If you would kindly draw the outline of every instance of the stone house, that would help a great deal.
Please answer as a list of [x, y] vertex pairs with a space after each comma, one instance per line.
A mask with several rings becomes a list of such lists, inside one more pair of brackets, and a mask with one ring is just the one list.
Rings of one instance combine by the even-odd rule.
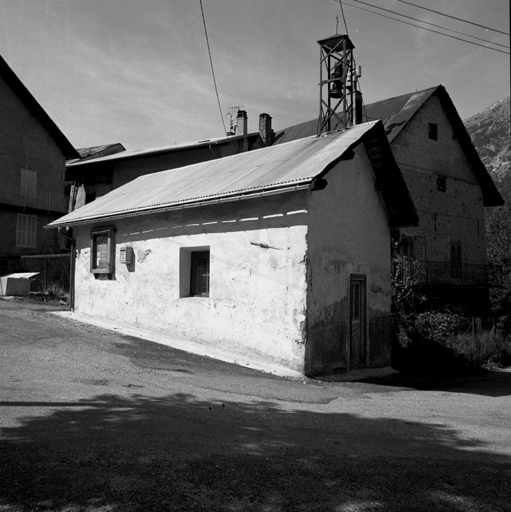
[[21, 255], [43, 254], [58, 252], [59, 242], [55, 232], [44, 230], [43, 226], [54, 220], [68, 211], [68, 201], [65, 196], [65, 187], [64, 178], [66, 158], [73, 158], [79, 156], [74, 148], [56, 125], [8, 65], [4, 59], [0, 57], [0, 162], [0, 241], [0, 273], [4, 274], [12, 269], [12, 262], [19, 262]]
[[341, 131], [304, 139], [140, 177], [51, 223], [48, 228], [71, 228], [75, 242], [74, 311], [188, 338], [277, 364], [311, 375], [347, 371], [357, 368], [386, 366], [390, 363], [391, 229], [417, 225], [418, 217], [399, 168], [394, 159], [381, 122], [370, 122]]
[[73, 184], [71, 191], [71, 210], [78, 208], [140, 176], [219, 158], [264, 147], [270, 143], [272, 135], [271, 118], [268, 114], [261, 114], [259, 118], [259, 132], [247, 133], [248, 120], [246, 111], [238, 110], [235, 131], [226, 136], [202, 140], [196, 142], [133, 150], [125, 150], [121, 144], [79, 150], [80, 158], [68, 159], [66, 170], [66, 180]]
[[[432, 307], [454, 306], [474, 315], [488, 314], [488, 287], [499, 284], [499, 276], [487, 263], [485, 229], [485, 207], [502, 206], [503, 200], [480, 158], [446, 89], [442, 85], [377, 102], [364, 106], [363, 120], [382, 119], [394, 156], [409, 189], [420, 219], [418, 226], [401, 228], [396, 232], [395, 241], [401, 254], [414, 261], [417, 273], [424, 285]], [[278, 145], [317, 133], [317, 119], [277, 131], [274, 144]]]

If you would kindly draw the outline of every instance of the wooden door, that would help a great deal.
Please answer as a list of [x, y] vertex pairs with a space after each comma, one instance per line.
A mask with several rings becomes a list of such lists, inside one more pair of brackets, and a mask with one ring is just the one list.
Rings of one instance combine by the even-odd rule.
[[363, 275], [352, 275], [350, 282], [350, 369], [352, 370], [364, 366], [366, 352], [365, 348], [366, 342], [365, 317], [366, 319], [366, 302], [365, 298], [366, 290], [366, 277]]

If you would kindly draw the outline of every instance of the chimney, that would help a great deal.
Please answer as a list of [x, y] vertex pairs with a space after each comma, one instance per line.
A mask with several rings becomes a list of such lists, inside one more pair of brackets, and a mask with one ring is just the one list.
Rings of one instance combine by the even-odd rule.
[[236, 135], [247, 135], [247, 124], [248, 120], [247, 116], [247, 112], [243, 110], [238, 110], [237, 114], [236, 123]]
[[271, 144], [273, 136], [272, 125], [272, 119], [270, 115], [265, 113], [261, 113], [259, 117], [259, 133], [264, 145], [267, 146]]

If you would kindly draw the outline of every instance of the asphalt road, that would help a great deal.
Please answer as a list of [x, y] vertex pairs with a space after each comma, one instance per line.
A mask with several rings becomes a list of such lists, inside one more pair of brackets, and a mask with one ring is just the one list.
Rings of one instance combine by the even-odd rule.
[[59, 307], [36, 302], [0, 300], [0, 512], [53, 511], [263, 511], [268, 512], [301, 511], [363, 512], [374, 511], [511, 511], [511, 372], [498, 372], [428, 391], [367, 383], [337, 383], [279, 378], [57, 317], [49, 312]]

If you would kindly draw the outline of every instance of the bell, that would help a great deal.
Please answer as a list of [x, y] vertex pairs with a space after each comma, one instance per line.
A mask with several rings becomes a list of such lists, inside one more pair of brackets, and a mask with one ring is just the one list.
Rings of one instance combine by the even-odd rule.
[[332, 87], [329, 91], [329, 96], [332, 98], [342, 98], [344, 95], [342, 82], [339, 80], [337, 80], [333, 82], [333, 86]]

